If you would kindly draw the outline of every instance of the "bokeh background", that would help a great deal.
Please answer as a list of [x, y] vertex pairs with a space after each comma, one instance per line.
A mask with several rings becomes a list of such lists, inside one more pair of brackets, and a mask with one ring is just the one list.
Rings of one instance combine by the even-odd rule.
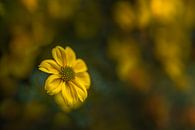
[[[120, 130], [195, 130], [195, 13], [195, 0], [78, 0], [0, 0], [0, 130], [55, 130]], [[46, 94], [44, 87], [44, 82], [48, 75], [38, 70], [38, 66], [42, 60], [52, 58], [51, 53], [51, 49], [57, 45], [65, 47], [69, 46], [74, 49], [78, 57], [84, 59], [88, 66], [92, 82], [88, 97], [84, 104], [79, 108], [68, 113], [63, 111], [56, 103], [53, 97]]]

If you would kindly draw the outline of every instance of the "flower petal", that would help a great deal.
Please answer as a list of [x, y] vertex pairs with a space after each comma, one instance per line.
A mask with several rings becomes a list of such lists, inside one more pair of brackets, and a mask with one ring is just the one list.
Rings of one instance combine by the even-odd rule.
[[56, 47], [52, 49], [52, 55], [56, 62], [61, 66], [65, 66], [66, 64], [66, 56], [65, 49], [60, 46], [56, 46]]
[[70, 82], [71, 89], [72, 87], [75, 91], [77, 95], [81, 102], [83, 102], [87, 97], [87, 91], [85, 87], [81, 84], [77, 82], [73, 81], [74, 82]]
[[60, 70], [60, 66], [53, 60], [50, 59], [42, 61], [40, 65], [39, 66], [39, 70], [40, 70], [47, 73], [54, 74], [58, 74]]
[[69, 47], [66, 47], [65, 51], [66, 53], [66, 61], [68, 66], [72, 66], [74, 63], [76, 59], [76, 55], [74, 51]]
[[74, 65], [73, 68], [75, 72], [76, 73], [83, 72], [87, 71], [87, 67], [85, 63], [82, 59], [77, 59], [79, 60], [76, 60]]
[[63, 85], [63, 82], [60, 82], [62, 83], [58, 86], [60, 87], [57, 87], [51, 91], [47, 91], [48, 94], [53, 95], [57, 95], [55, 94], [61, 93], [59, 92], [63, 89], [61, 89]]
[[56, 102], [62, 109], [63, 110], [66, 112], [69, 112], [71, 110], [71, 106], [70, 108], [65, 102], [62, 96], [62, 93], [57, 93], [59, 94], [56, 94], [54, 98]]
[[91, 84], [90, 76], [89, 76], [88, 72], [79, 72], [81, 73], [76, 73], [75, 79], [76, 81], [77, 82], [84, 85], [86, 88], [86, 89], [90, 89], [89, 88]]
[[53, 95], [54, 95], [60, 92], [61, 91], [63, 86], [64, 86], [64, 82], [60, 79], [59, 75], [52, 75], [48, 77], [45, 83], [45, 89], [46, 89], [48, 94]]
[[62, 93], [58, 93], [60, 94], [55, 95], [55, 97], [54, 97], [56, 102], [62, 109], [63, 110], [66, 112], [70, 112], [71, 110], [76, 108], [80, 106], [82, 103], [79, 101], [75, 103], [75, 104], [71, 106], [66, 104], [66, 103], [62, 95]]
[[62, 96], [64, 99], [65, 103], [69, 106], [71, 106], [71, 107], [75, 105], [78, 100], [78, 98], [77, 98], [75, 90], [69, 85], [71, 84], [66, 83], [65, 87], [62, 87]]

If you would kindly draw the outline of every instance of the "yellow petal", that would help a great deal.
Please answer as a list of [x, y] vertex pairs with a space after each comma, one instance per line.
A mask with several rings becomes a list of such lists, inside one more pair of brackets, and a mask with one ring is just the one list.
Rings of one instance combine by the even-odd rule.
[[60, 92], [61, 91], [64, 84], [64, 82], [60, 79], [59, 75], [52, 75], [48, 77], [45, 83], [45, 89], [46, 89], [48, 94], [53, 95], [54, 95]]
[[75, 72], [76, 73], [83, 72], [87, 71], [87, 67], [85, 63], [82, 59], [77, 59], [79, 60], [76, 60], [74, 65], [73, 68]]
[[84, 85], [86, 88], [86, 89], [90, 89], [89, 88], [91, 84], [90, 76], [89, 76], [88, 72], [79, 72], [81, 73], [76, 73], [75, 79], [76, 81], [77, 82]]
[[63, 83], [62, 81], [60, 85], [59, 83], [59, 87], [57, 87], [51, 91], [47, 91], [48, 94], [51, 95], [55, 95], [59, 93], [61, 93], [59, 92], [63, 89], [61, 89], [63, 85]]
[[65, 66], [66, 64], [66, 56], [65, 49], [59, 46], [56, 46], [56, 47], [52, 49], [52, 55], [56, 62], [61, 66]]
[[72, 66], [74, 63], [76, 59], [76, 57], [75, 53], [70, 47], [66, 47], [65, 51], [66, 53], [66, 61], [68, 66]]
[[49, 60], [51, 59], [42, 61], [40, 65], [39, 64], [39, 69], [44, 72], [52, 74], [58, 74], [60, 70], [60, 66], [53, 60]]
[[83, 102], [77, 101], [74, 105], [73, 107], [74, 109], [80, 107], [82, 103]]
[[62, 93], [58, 93], [60, 94], [55, 95], [55, 97], [54, 97], [56, 102], [61, 108], [63, 110], [66, 112], [70, 112], [71, 110], [79, 107], [82, 103], [79, 101], [75, 103], [75, 104], [71, 106], [66, 104], [66, 103], [62, 95]]
[[76, 93], [76, 97], [77, 95], [81, 102], [83, 102], [87, 97], [87, 91], [85, 87], [81, 84], [77, 82], [73, 81], [74, 82], [70, 82], [70, 87], [74, 89]]
[[56, 94], [54, 98], [56, 102], [62, 109], [63, 110], [66, 112], [70, 112], [71, 111], [71, 107], [66, 104], [62, 96], [62, 93], [58, 93], [60, 94]]
[[72, 106], [74, 106], [78, 100], [78, 98], [77, 98], [75, 90], [73, 88], [72, 89], [70, 85], [66, 83], [65, 87], [62, 87], [62, 96], [66, 104], [71, 107]]

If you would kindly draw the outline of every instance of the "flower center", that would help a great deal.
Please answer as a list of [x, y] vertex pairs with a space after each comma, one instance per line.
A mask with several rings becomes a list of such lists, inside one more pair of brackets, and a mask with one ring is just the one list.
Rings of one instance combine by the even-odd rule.
[[75, 75], [75, 73], [71, 67], [61, 67], [61, 72], [60, 70], [61, 78], [64, 82], [65, 82], [69, 81], [73, 79], [74, 79]]

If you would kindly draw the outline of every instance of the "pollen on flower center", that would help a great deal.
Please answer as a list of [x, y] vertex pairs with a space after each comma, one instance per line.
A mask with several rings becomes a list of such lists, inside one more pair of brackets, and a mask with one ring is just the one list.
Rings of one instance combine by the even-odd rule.
[[65, 82], [69, 81], [73, 79], [74, 79], [75, 75], [75, 73], [71, 67], [61, 67], [61, 72], [60, 70], [61, 78], [64, 82]]

